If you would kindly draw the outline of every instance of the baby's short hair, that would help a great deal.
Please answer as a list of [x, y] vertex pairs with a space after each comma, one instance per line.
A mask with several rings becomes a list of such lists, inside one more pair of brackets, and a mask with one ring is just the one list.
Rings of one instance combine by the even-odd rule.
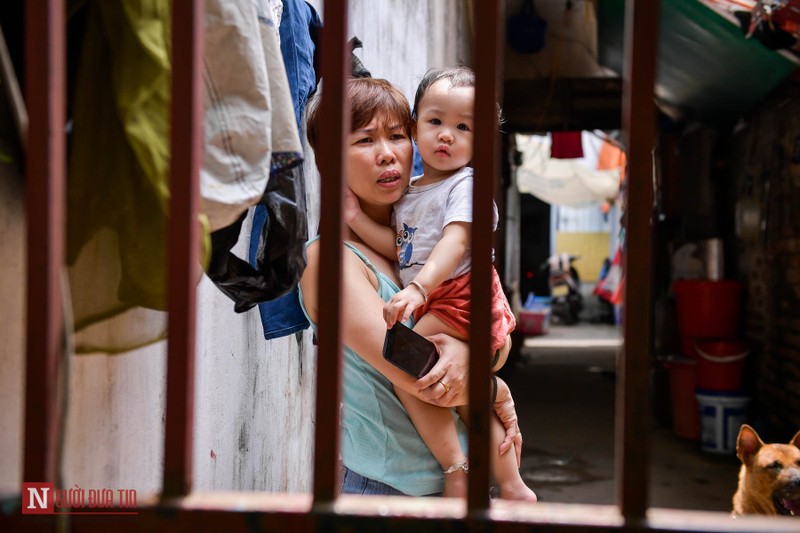
[[[442, 80], [446, 80], [450, 82], [452, 88], [471, 87], [475, 87], [475, 74], [473, 70], [463, 65], [441, 69], [431, 69], [426, 72], [419, 84], [415, 95], [412, 116], [416, 121], [418, 114], [418, 107], [420, 102], [429, 88], [435, 83]], [[498, 124], [502, 124], [505, 120], [499, 104], [496, 104], [498, 120]]]
[[429, 88], [435, 83], [442, 80], [448, 80], [453, 88], [468, 87], [475, 87], [475, 74], [471, 69], [465, 66], [457, 66], [444, 69], [431, 69], [426, 72], [419, 84], [415, 95], [412, 116], [416, 119], [419, 103]]

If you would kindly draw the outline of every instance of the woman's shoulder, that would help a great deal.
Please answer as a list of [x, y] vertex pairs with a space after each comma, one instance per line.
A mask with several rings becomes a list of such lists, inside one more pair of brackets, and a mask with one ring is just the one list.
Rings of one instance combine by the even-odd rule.
[[[351, 243], [345, 242], [343, 245], [342, 255], [343, 261], [343, 275], [347, 278], [355, 275], [364, 276], [372, 281], [376, 281], [376, 275], [367, 254]], [[308, 243], [306, 249], [306, 271], [311, 270], [316, 274], [318, 271], [326, 266], [323, 258], [319, 238]]]

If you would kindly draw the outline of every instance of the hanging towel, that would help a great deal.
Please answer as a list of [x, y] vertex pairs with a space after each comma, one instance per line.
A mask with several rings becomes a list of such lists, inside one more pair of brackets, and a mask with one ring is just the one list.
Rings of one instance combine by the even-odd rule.
[[575, 159], [583, 157], [582, 134], [580, 131], [567, 131], [563, 132], [552, 132], [551, 158], [559, 159]]

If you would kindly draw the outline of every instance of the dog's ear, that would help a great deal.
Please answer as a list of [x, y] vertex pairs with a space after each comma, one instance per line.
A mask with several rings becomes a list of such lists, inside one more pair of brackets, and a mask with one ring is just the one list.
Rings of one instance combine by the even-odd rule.
[[790, 444], [792, 444], [797, 447], [800, 448], [800, 431], [798, 431], [790, 442]]
[[742, 424], [737, 440], [737, 455], [742, 462], [746, 463], [764, 444], [754, 429], [750, 426], [746, 424]]

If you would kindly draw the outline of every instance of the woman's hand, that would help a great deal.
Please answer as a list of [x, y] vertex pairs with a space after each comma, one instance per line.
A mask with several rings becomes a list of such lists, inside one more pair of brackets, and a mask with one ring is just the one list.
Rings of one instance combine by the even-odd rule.
[[347, 225], [351, 225], [362, 212], [358, 199], [349, 187], [344, 187], [343, 210], [342, 214], [344, 221]]
[[468, 404], [468, 387], [469, 345], [464, 342], [444, 334], [437, 334], [426, 338], [435, 343], [439, 352], [439, 360], [429, 373], [418, 380], [415, 384], [423, 400], [435, 405], [446, 407]]
[[495, 403], [493, 407], [506, 430], [506, 436], [499, 449], [501, 455], [508, 451], [513, 443], [515, 447], [517, 465], [519, 468], [521, 459], [522, 438], [520, 429], [518, 424], [518, 420], [510, 390], [506, 383], [497, 377], [497, 395]]

